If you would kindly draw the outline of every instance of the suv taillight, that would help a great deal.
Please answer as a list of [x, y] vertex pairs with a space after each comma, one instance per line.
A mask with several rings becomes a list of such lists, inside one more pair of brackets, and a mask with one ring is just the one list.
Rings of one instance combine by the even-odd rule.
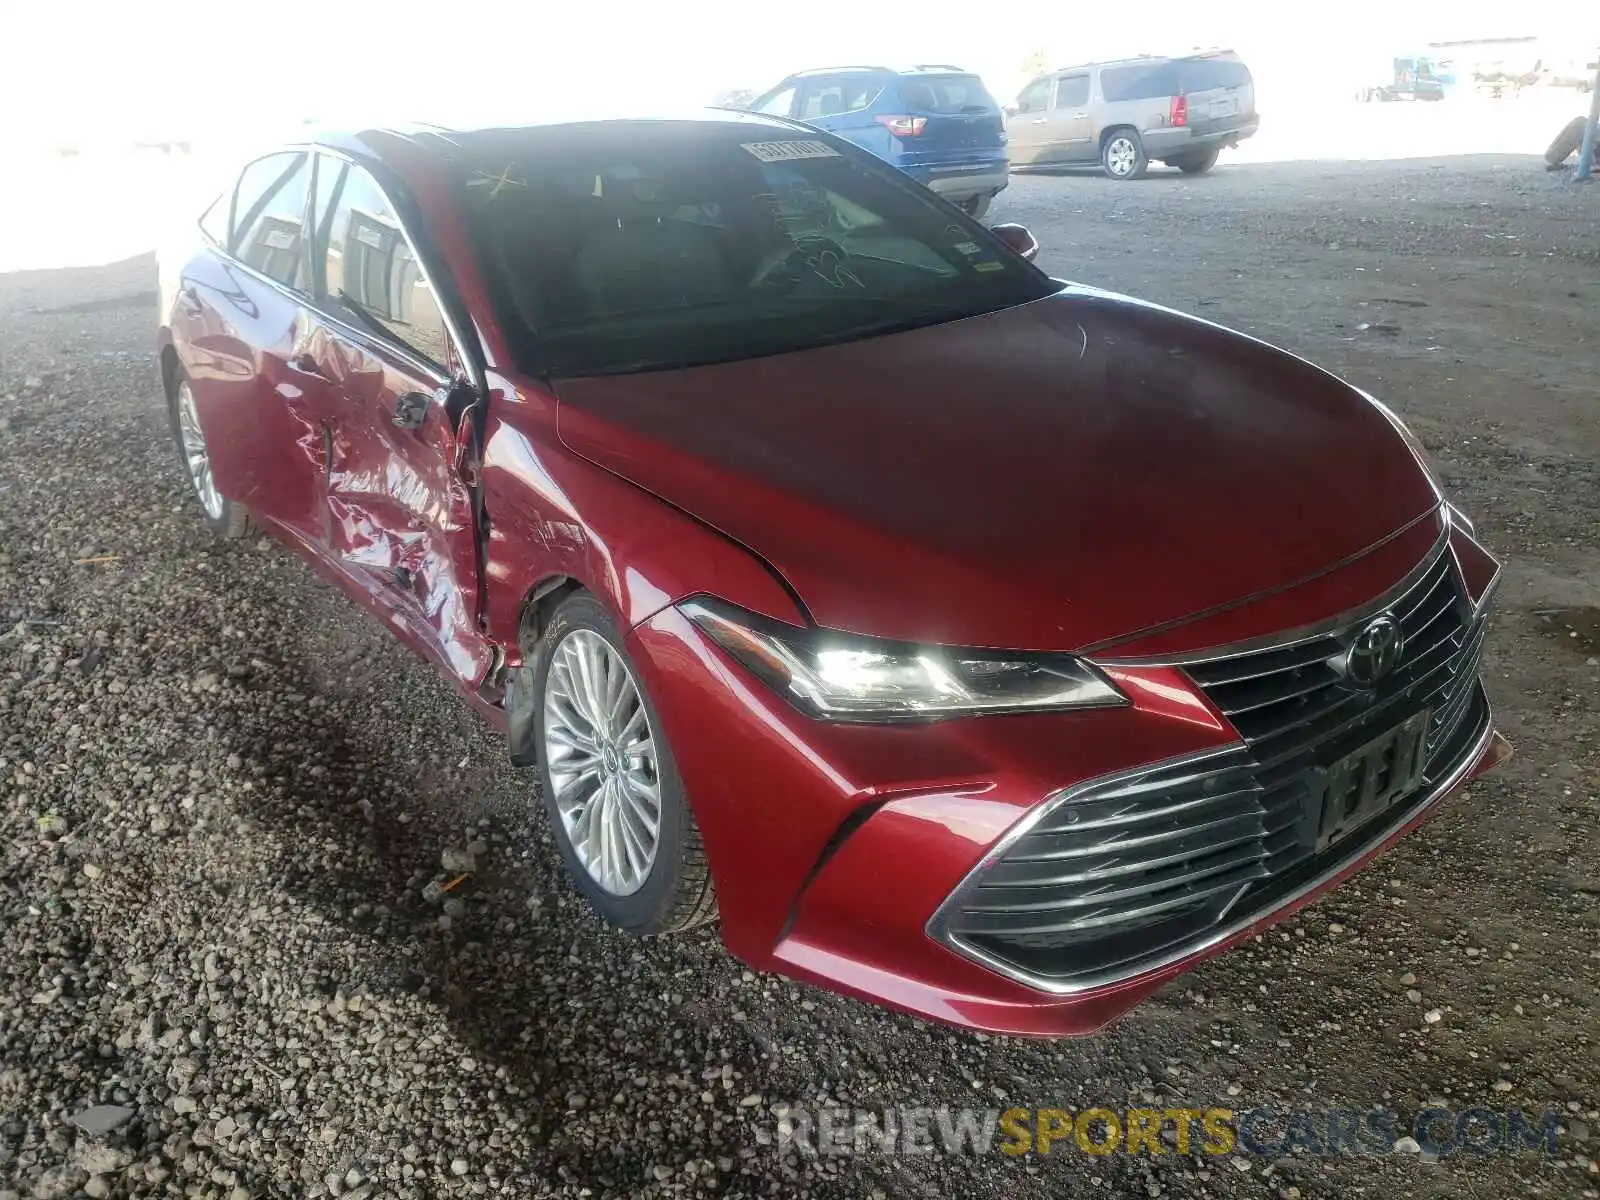
[[911, 138], [921, 136], [928, 118], [919, 116], [899, 115], [876, 115], [875, 120], [886, 127], [894, 136], [902, 138]]
[[1170, 124], [1174, 127], [1186, 127], [1188, 123], [1188, 103], [1186, 95], [1180, 95], [1172, 98], [1170, 108]]

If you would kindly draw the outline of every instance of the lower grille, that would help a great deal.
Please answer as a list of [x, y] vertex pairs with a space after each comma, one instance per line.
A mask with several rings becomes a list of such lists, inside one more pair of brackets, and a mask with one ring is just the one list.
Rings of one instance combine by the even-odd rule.
[[1384, 607], [1403, 632], [1404, 646], [1390, 676], [1371, 691], [1354, 691], [1338, 670], [1348, 646], [1372, 615], [1324, 635], [1186, 665], [1189, 675], [1240, 732], [1242, 745], [1222, 752], [1100, 779], [1050, 799], [955, 891], [929, 925], [931, 933], [964, 952], [1049, 991], [1071, 991], [1126, 977], [1175, 958], [1284, 902], [1296, 890], [1374, 845], [1466, 765], [1488, 731], [1488, 706], [1477, 677], [1484, 631], [1447, 552], [1428, 562]]

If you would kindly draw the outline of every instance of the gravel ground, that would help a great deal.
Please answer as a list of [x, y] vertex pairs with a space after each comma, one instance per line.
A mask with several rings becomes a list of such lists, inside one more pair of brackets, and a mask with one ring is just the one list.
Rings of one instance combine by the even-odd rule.
[[[1599, 1116], [1600, 795], [1600, 495], [1595, 223], [1600, 192], [1565, 185], [1525, 159], [1370, 165], [1238, 165], [1197, 180], [1164, 174], [1135, 186], [1076, 176], [1019, 177], [992, 215], [1032, 225], [1053, 271], [1190, 309], [1304, 352], [1390, 400], [1415, 424], [1452, 488], [1510, 564], [1487, 654], [1492, 698], [1519, 755], [1374, 868], [1284, 928], [1188, 974], [1097, 1038], [1051, 1044], [955, 1033], [741, 969], [711, 935], [644, 944], [606, 932], [564, 885], [526, 774], [441, 681], [288, 554], [267, 543], [220, 546], [207, 538], [170, 446], [151, 349], [153, 260], [0, 278], [0, 1200], [26, 1196], [755, 1196], [1596, 1196]], [[1557, 1157], [1223, 1158], [783, 1157], [770, 1145], [774, 1104], [1123, 1106], [1143, 1100], [1169, 1105], [1328, 1105], [1563, 1110]], [[112, 1105], [110, 1133], [87, 1133], [68, 1120], [93, 1105]]]

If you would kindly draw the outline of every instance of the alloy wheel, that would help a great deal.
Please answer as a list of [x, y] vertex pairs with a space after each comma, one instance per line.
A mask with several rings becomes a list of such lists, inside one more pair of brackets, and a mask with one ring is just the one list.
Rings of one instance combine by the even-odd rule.
[[1137, 160], [1137, 150], [1131, 140], [1125, 137], [1117, 137], [1110, 144], [1107, 151], [1107, 162], [1112, 173], [1120, 177], [1130, 174], [1133, 170]]
[[543, 708], [543, 746], [556, 808], [575, 857], [596, 884], [613, 896], [628, 896], [639, 890], [650, 875], [660, 842], [661, 786], [654, 733], [638, 687], [625, 661], [603, 636], [589, 629], [574, 629], [555, 646], [546, 681]]
[[190, 385], [186, 382], [179, 382], [177, 396], [180, 435], [184, 458], [193, 486], [205, 512], [213, 520], [221, 520], [224, 500], [215, 485], [207, 448]]

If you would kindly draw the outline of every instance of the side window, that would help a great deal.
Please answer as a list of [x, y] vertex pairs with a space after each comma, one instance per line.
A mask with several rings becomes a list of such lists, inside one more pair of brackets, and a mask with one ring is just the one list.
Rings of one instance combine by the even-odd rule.
[[1056, 108], [1080, 108], [1088, 104], [1090, 79], [1087, 74], [1061, 77], [1057, 82]]
[[817, 80], [808, 82], [799, 118], [805, 120], [848, 112], [865, 107], [881, 88], [874, 80], [860, 78], [848, 78], [834, 81]]
[[304, 222], [310, 175], [308, 156], [303, 153], [270, 155], [247, 166], [241, 174], [234, 198], [230, 251], [238, 258], [275, 281], [300, 291], [307, 290], [304, 265]]
[[417, 258], [386, 198], [366, 169], [321, 156], [317, 211], [320, 293], [329, 310], [350, 323], [387, 336], [427, 360], [443, 365], [447, 359], [447, 333], [439, 303], [422, 275]]
[[772, 115], [787, 116], [791, 115], [796, 93], [796, 86], [787, 86], [759, 101], [752, 110], [760, 113]]
[[1016, 108], [1019, 113], [1034, 112], [1042, 112], [1048, 109], [1052, 80], [1048, 78], [1033, 81], [1018, 96]]

